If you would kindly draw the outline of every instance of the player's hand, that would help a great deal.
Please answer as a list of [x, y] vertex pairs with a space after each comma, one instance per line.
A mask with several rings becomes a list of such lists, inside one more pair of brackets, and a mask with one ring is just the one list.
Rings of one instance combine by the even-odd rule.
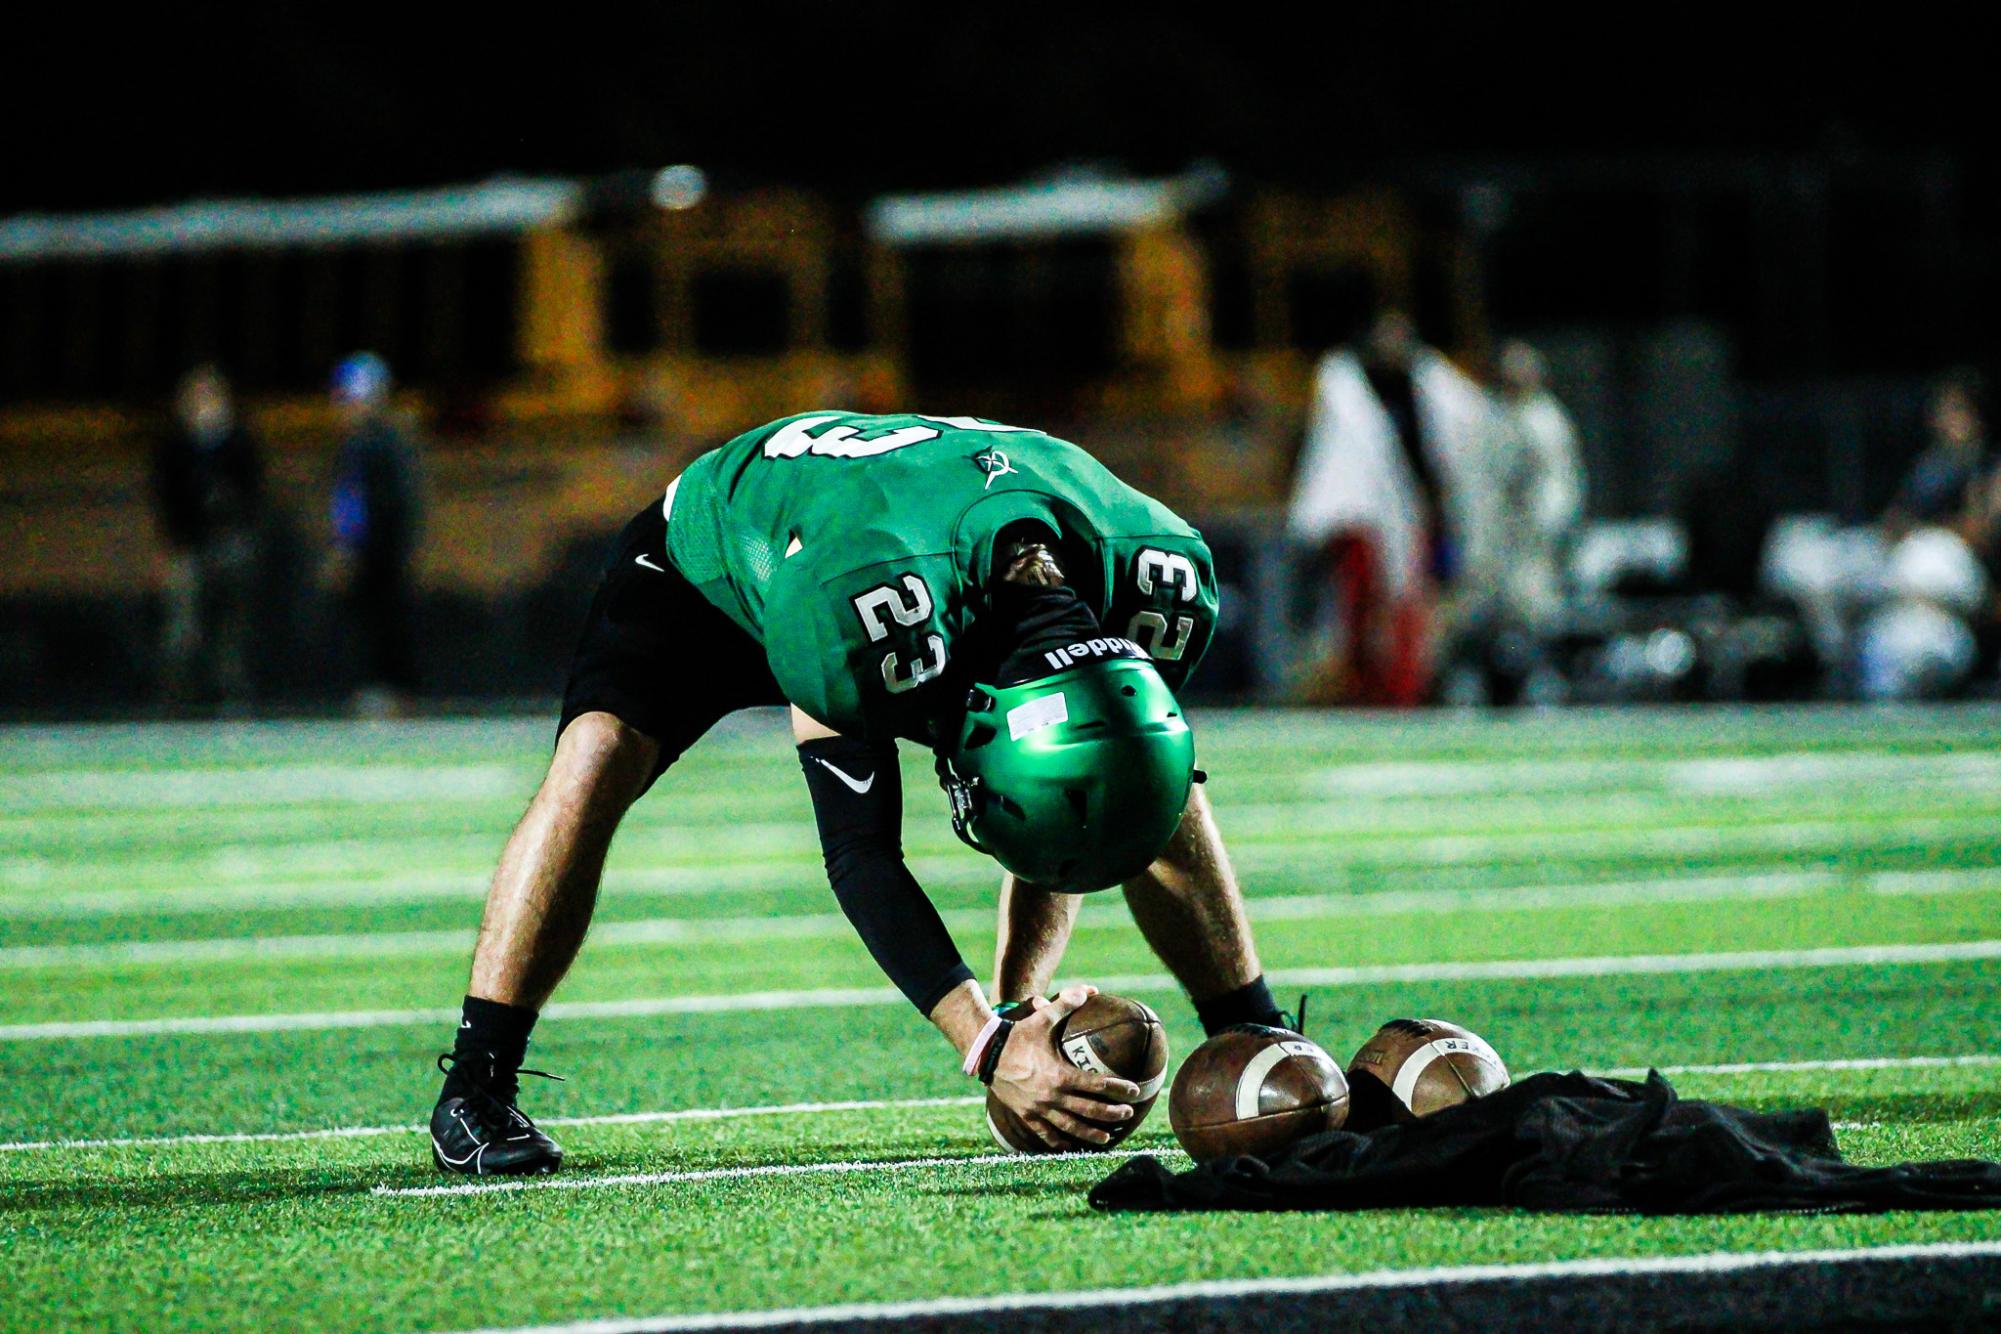
[[1097, 1123], [1117, 1123], [1131, 1119], [1140, 1090], [1137, 1084], [1073, 1066], [1057, 1048], [1054, 1031], [1058, 1023], [1096, 994], [1094, 986], [1070, 986], [1052, 1000], [1034, 999], [1035, 1013], [1015, 1023], [995, 1067], [991, 1088], [996, 1096], [1043, 1142], [1060, 1151], [1110, 1143], [1110, 1134]]

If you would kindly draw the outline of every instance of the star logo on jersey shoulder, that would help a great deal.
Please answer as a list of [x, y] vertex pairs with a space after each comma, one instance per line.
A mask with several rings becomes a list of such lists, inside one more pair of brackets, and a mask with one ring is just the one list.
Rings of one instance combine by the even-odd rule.
[[1012, 463], [1007, 454], [1002, 450], [995, 448], [976, 456], [974, 460], [985, 472], [987, 478], [982, 490], [990, 489], [992, 483], [997, 477], [1020, 472]]

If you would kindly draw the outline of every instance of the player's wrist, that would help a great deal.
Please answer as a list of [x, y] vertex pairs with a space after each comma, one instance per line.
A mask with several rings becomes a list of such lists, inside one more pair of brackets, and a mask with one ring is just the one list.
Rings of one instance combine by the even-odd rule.
[[962, 1073], [980, 1080], [982, 1084], [991, 1086], [998, 1063], [1018, 1017], [1025, 1006], [1019, 1002], [1002, 1002], [992, 1013], [966, 1050], [962, 1064]]

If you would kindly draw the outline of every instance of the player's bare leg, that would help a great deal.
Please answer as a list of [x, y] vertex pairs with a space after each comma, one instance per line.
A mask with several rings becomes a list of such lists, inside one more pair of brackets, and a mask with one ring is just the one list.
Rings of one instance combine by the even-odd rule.
[[1143, 937], [1197, 1004], [1239, 990], [1262, 975], [1244, 901], [1202, 783], [1194, 785], [1182, 821], [1165, 850], [1144, 875], [1124, 884], [1124, 896]]
[[572, 963], [588, 929], [609, 844], [625, 811], [644, 788], [658, 755], [657, 744], [607, 713], [589, 711], [565, 726], [545, 780], [507, 843], [490, 888], [454, 1052], [439, 1061], [448, 1074], [430, 1123], [434, 1159], [442, 1170], [473, 1175], [552, 1172], [561, 1165], [563, 1151], [515, 1106], [517, 1081], [536, 1014]]
[[618, 824], [649, 778], [658, 750], [656, 743], [607, 713], [585, 713], [563, 730], [547, 776], [505, 847], [490, 888], [473, 961], [469, 995], [512, 1006], [538, 1010], [568, 970], [583, 942], [594, 907], [607, 851]]

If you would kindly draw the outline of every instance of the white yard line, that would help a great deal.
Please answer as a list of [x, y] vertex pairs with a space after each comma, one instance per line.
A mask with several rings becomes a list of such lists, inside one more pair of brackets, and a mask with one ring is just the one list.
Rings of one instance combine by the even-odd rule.
[[[1304, 921], [1456, 911], [1531, 911], [1673, 902], [1760, 900], [1826, 892], [1845, 882], [1837, 872], [1812, 871], [1741, 876], [1675, 877], [1623, 882], [1252, 897], [1247, 906], [1254, 921]], [[463, 953], [471, 947], [469, 930], [356, 932], [285, 936], [240, 935], [197, 939], [124, 941], [0, 948], [0, 971], [59, 967], [78, 968], [258, 961], [274, 958], [340, 958]], [[592, 931], [593, 945], [696, 945], [808, 939], [847, 939], [854, 929], [844, 916], [833, 913], [704, 918], [654, 918], [601, 924]], [[1130, 925], [1130, 915], [1121, 904], [1086, 903], [1078, 924], [1085, 929]], [[953, 931], [976, 932], [993, 927], [992, 909], [945, 910], [942, 917]], [[1982, 870], [1983, 883], [2001, 889], [2001, 871]]]
[[660, 1185], [752, 1178], [858, 1174], [1006, 1164], [1036, 1164], [1119, 1159], [1150, 1153], [1176, 1157], [1182, 1151], [1165, 1147], [1112, 1149], [1030, 1155], [1011, 1153], [936, 1156], [914, 1159], [884, 1159], [792, 1164], [769, 1164], [738, 1167], [604, 1176], [547, 1176], [417, 1187], [374, 1186], [371, 1193], [378, 1197], [441, 1197], [551, 1190], [584, 1190], [625, 1186]]
[[[1391, 983], [1591, 977], [1839, 967], [1933, 965], [2001, 958], [2001, 938], [1977, 941], [1680, 954], [1618, 955], [1273, 970], [1267, 975], [1274, 985], [1334, 987]], [[459, 1016], [457, 1010], [435, 1007], [418, 1009], [194, 1016], [131, 1020], [58, 1021], [0, 1026], [0, 1041], [35, 1041], [176, 1034], [207, 1034], [388, 1027], [450, 1022]], [[542, 1013], [545, 1021], [584, 1018], [614, 1018], [903, 1004], [901, 993], [890, 987], [785, 990], [552, 1004]], [[1176, 986], [1166, 974], [1137, 974], [1089, 979], [1107, 991], [1166, 991]]]
[[[983, 1099], [978, 1095], [899, 1099], [869, 1099], [540, 1118], [541, 1125], [555, 1127], [667, 1124], [860, 1111], [927, 1109], [979, 1105]], [[1590, 1067], [1592, 1073], [1636, 1079], [1657, 1068], [1664, 1075], [1721, 1075], [2001, 1067], [2001, 1054], [1968, 1054], [1673, 1065], [1604, 1068]], [[150, 1148], [229, 1144], [271, 1143], [423, 1134], [427, 1128], [421, 1123], [271, 1132], [220, 1132], [126, 1138], [67, 1138], [0, 1142], [0, 1152]]]
[[1138, 1287], [1006, 1294], [639, 1318], [619, 1317], [530, 1326], [490, 1327], [465, 1334], [674, 1334], [810, 1324], [987, 1317], [993, 1328], [1005, 1327], [1006, 1313], [1105, 1307], [1107, 1325], [1131, 1328], [1150, 1326], [1156, 1319], [1140, 1307], [1171, 1302], [1313, 1295], [1334, 1292], [1629, 1277], [1731, 1274], [1797, 1266], [1843, 1266], [1910, 1261], [2001, 1258], [2001, 1241], [1891, 1245], [1802, 1251], [1714, 1252], [1688, 1256], [1599, 1258], [1545, 1262], [1388, 1269], [1304, 1277], [1201, 1281]]

